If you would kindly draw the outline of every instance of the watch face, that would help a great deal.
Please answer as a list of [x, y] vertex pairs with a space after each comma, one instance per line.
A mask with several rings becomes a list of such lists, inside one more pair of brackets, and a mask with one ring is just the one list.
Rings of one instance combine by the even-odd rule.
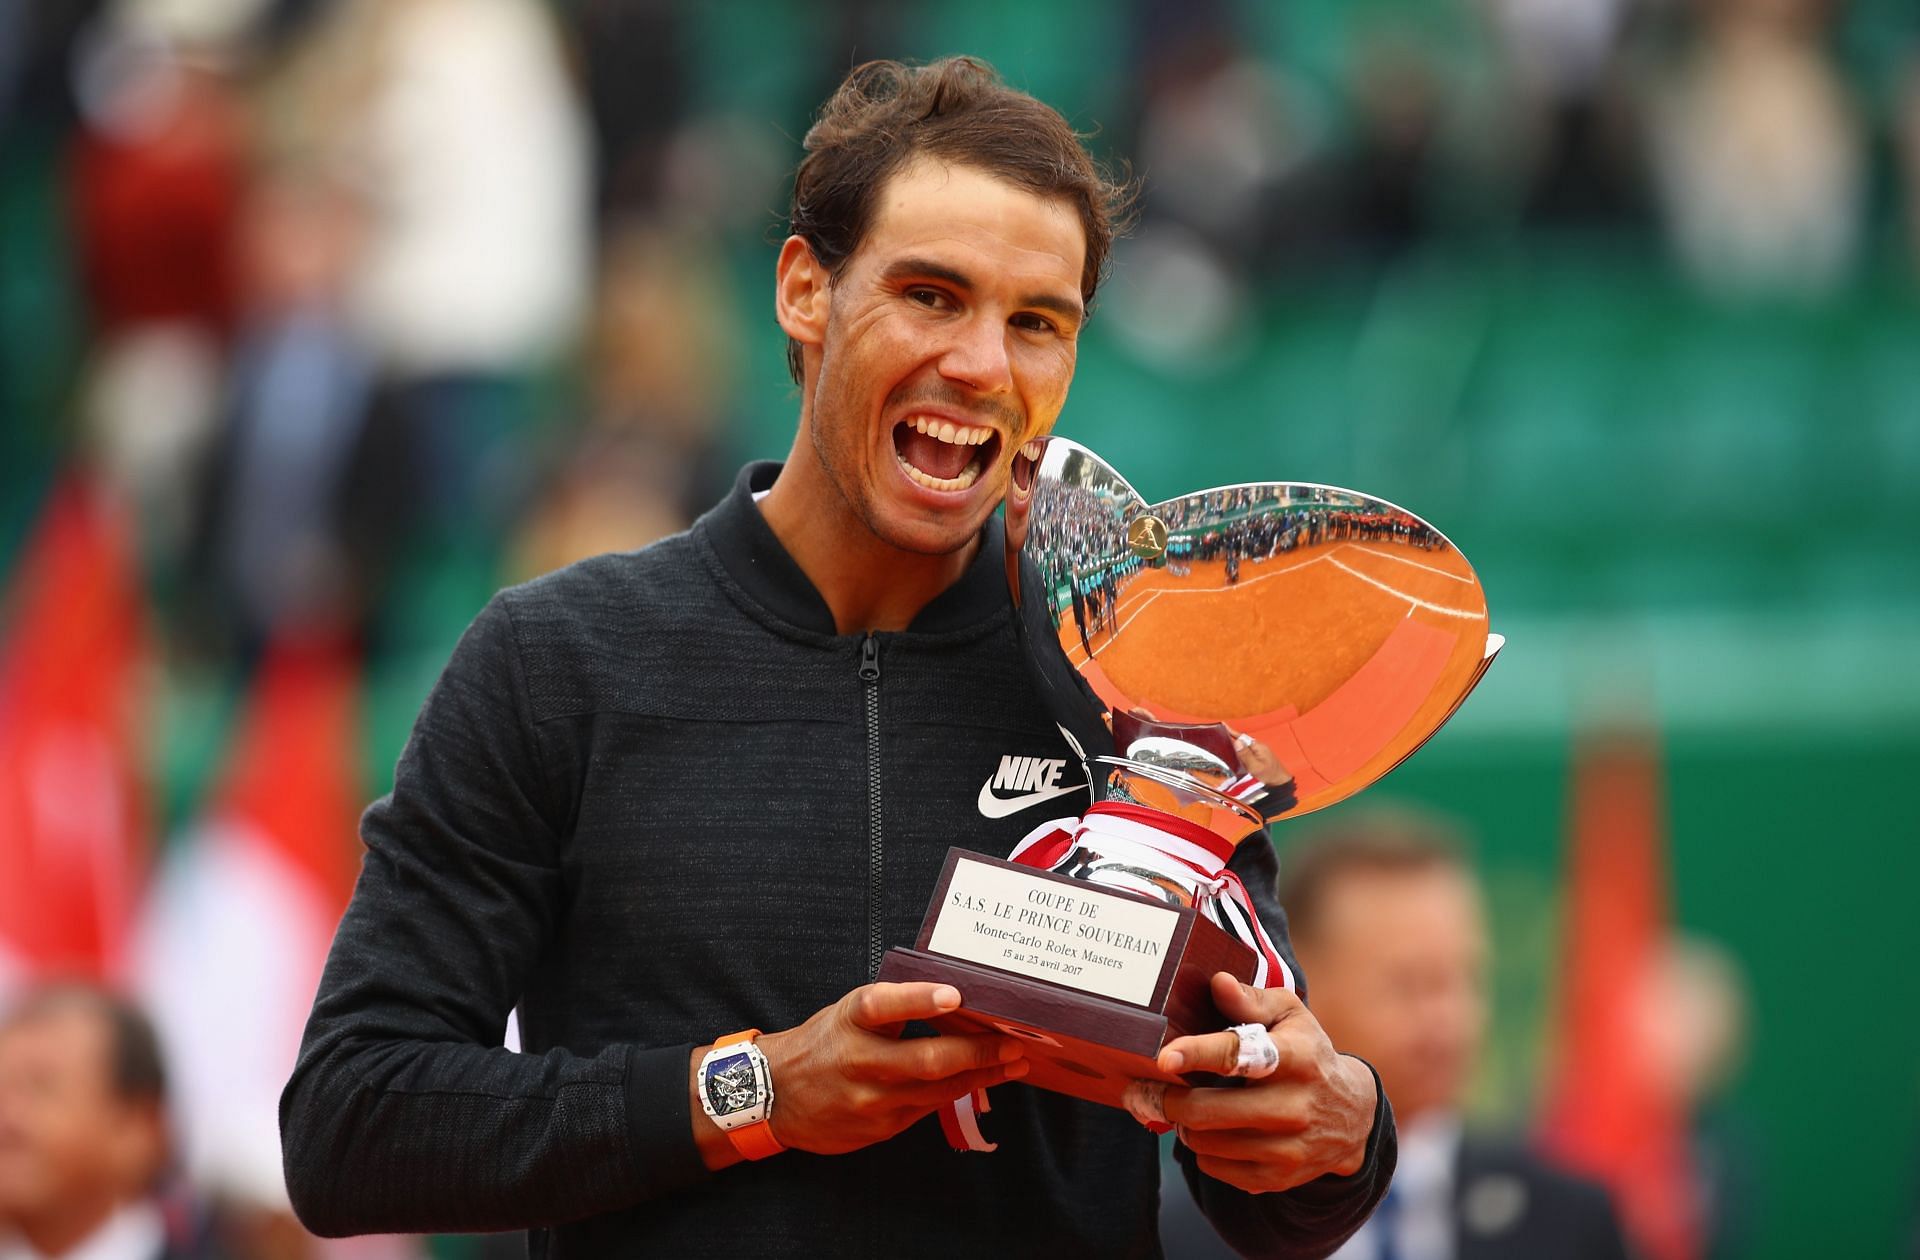
[[724, 1116], [747, 1110], [756, 1105], [759, 1094], [754, 1064], [744, 1051], [713, 1062], [706, 1075], [705, 1087], [709, 1104], [716, 1115]]

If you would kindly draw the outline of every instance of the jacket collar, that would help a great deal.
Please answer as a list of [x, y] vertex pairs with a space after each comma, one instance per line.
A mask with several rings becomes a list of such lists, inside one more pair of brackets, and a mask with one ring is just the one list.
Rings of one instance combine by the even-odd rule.
[[[695, 530], [705, 533], [728, 575], [751, 597], [779, 619], [805, 631], [831, 636], [836, 633], [835, 621], [824, 599], [781, 543], [754, 502], [754, 496], [771, 488], [782, 466], [777, 461], [748, 463], [741, 471], [730, 493], [696, 523]], [[988, 520], [974, 559], [958, 580], [926, 605], [907, 628], [909, 633], [943, 633], [970, 628], [1006, 612], [1012, 607], [1005, 578], [1003, 529], [998, 515]]]

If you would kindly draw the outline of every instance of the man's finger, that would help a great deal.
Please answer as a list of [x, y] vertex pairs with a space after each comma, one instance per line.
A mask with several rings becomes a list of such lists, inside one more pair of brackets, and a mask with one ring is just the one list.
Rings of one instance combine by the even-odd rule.
[[[1162, 1103], [1168, 1120], [1186, 1129], [1266, 1129], [1270, 1131], [1285, 1131], [1299, 1126], [1283, 1118], [1287, 1111], [1270, 1096], [1274, 1089], [1182, 1089], [1176, 1085], [1168, 1088]], [[1293, 1088], [1288, 1085], [1278, 1085], [1282, 1092]]]
[[1222, 1032], [1185, 1036], [1171, 1042], [1159, 1053], [1158, 1064], [1162, 1070], [1173, 1073], [1208, 1072], [1223, 1075], [1233, 1075], [1240, 1056], [1241, 1039], [1234, 1031], [1227, 1030]]
[[[1216, 972], [1212, 978], [1212, 995], [1221, 1014], [1235, 1023], [1257, 1023], [1272, 1029], [1295, 1017], [1306, 1009], [1295, 994], [1285, 989], [1263, 989], [1244, 984], [1228, 972]], [[1157, 1061], [1162, 1070], [1172, 1073], [1204, 1071], [1225, 1075], [1246, 1074], [1236, 1072], [1242, 1054], [1242, 1038], [1230, 1030], [1218, 1033], [1200, 1034], [1175, 1039], [1162, 1049]], [[1254, 1074], [1263, 1074], [1251, 1063]]]
[[1163, 1108], [1169, 1120], [1180, 1126], [1197, 1130], [1257, 1129], [1271, 1131], [1297, 1131], [1303, 1123], [1298, 1117], [1298, 1086], [1290, 1083], [1256, 1089], [1240, 1088], [1192, 1088], [1170, 1087], [1164, 1093]]
[[863, 986], [853, 992], [849, 1015], [854, 1023], [877, 1032], [907, 1021], [930, 1019], [958, 1008], [962, 997], [954, 986], [924, 982], [881, 982]]
[[1297, 1139], [1272, 1133], [1248, 1129], [1230, 1129], [1214, 1130], [1177, 1126], [1177, 1135], [1180, 1141], [1196, 1153], [1226, 1159], [1256, 1163], [1268, 1163], [1297, 1149]]
[[1012, 1038], [993, 1034], [948, 1035], [904, 1041], [887, 1048], [895, 1068], [903, 1077], [925, 1081], [941, 1081], [964, 1072], [995, 1067], [1024, 1057], [1024, 1047]]
[[919, 1107], [928, 1112], [978, 1089], [985, 1089], [1025, 1077], [1030, 1066], [1024, 1058], [1005, 1063], [962, 1073], [944, 1080], [916, 1086], [912, 1092]]
[[1228, 972], [1216, 972], [1212, 977], [1212, 996], [1221, 1014], [1231, 1023], [1257, 1022], [1272, 1028], [1305, 1008], [1295, 993], [1282, 988], [1259, 988], [1243, 983]]
[[1287, 1161], [1268, 1163], [1236, 1160], [1207, 1155], [1196, 1155], [1196, 1166], [1209, 1176], [1253, 1193], [1262, 1193], [1289, 1190], [1314, 1179], [1319, 1173]]

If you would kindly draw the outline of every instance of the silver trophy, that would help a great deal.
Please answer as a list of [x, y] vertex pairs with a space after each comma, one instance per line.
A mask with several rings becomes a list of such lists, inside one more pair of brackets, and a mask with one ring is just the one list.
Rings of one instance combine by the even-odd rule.
[[[1005, 507], [1006, 569], [1025, 657], [1052, 716], [1087, 764], [1092, 799], [1081, 818], [1033, 834], [1003, 861], [956, 848], [950, 852], [915, 946], [889, 951], [880, 978], [952, 982], [964, 1005], [935, 1024], [950, 1031], [993, 1029], [1030, 1040], [1028, 1084], [1139, 1111], [1129, 1090], [1166, 1077], [1154, 1057], [1171, 1038], [1225, 1026], [1210, 998], [1209, 977], [1223, 969], [1256, 986], [1295, 987], [1231, 862], [1237, 846], [1272, 821], [1320, 810], [1366, 788], [1421, 746], [1465, 700], [1500, 650], [1480, 583], [1463, 556], [1439, 531], [1403, 508], [1357, 492], [1306, 483], [1246, 482], [1150, 503], [1097, 454], [1069, 440], [1030, 442], [1017, 457]], [[956, 1145], [986, 1150], [964, 1098], [943, 1121]]]

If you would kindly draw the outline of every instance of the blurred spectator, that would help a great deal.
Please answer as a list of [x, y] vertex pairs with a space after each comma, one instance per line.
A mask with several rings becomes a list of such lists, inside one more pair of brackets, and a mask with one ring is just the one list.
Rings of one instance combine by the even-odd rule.
[[[129, 1001], [88, 983], [55, 983], [28, 992], [0, 1018], [0, 1260], [348, 1260], [413, 1260], [419, 1255], [417, 1239], [377, 1238], [317, 1241], [286, 1210], [225, 1195], [219, 1187], [195, 1187], [216, 1194], [205, 1213], [160, 1192], [173, 1154], [166, 1068], [159, 1039], [147, 1016]], [[278, 1182], [276, 1157], [260, 1173]]]
[[416, 381], [457, 374], [519, 371], [562, 348], [584, 291], [587, 243], [587, 136], [551, 21], [534, 0], [342, 0], [304, 70], [318, 113], [304, 120], [316, 144], [358, 175], [368, 201], [365, 245], [353, 275], [352, 306], [364, 334], [399, 380]]
[[1267, 261], [1268, 219], [1280, 182], [1306, 157], [1309, 142], [1280, 69], [1251, 55], [1237, 14], [1222, 0], [1178, 4], [1169, 0], [1141, 0], [1134, 6], [1132, 52], [1140, 95], [1133, 154], [1143, 185], [1139, 232], [1117, 243], [1114, 286], [1108, 300], [1117, 329], [1143, 358], [1186, 366], [1216, 355], [1244, 319], [1252, 270]]
[[1713, 0], [1700, 6], [1696, 44], [1666, 86], [1650, 119], [1659, 195], [1670, 241], [1682, 264], [1705, 288], [1728, 294], [1823, 295], [1848, 279], [1862, 230], [1866, 179], [1864, 140], [1853, 103], [1824, 45], [1832, 8], [1823, 0]]
[[374, 439], [384, 453], [399, 450], [409, 467], [385, 472], [403, 488], [400, 497], [446, 534], [487, 544], [511, 516], [531, 379], [567, 347], [586, 288], [589, 217], [588, 135], [551, 18], [535, 0], [342, 0], [297, 57], [277, 91], [270, 128], [276, 148], [327, 169], [348, 171], [364, 197], [362, 234], [346, 284], [346, 309], [353, 331], [376, 355], [383, 386], [371, 424], [400, 430]]
[[228, 50], [197, 22], [182, 22], [171, 11], [184, 7], [149, 1], [114, 4], [80, 36], [72, 70], [83, 123], [72, 154], [73, 203], [82, 272], [95, 334], [106, 339], [154, 325], [181, 325], [218, 339], [230, 330], [234, 314], [233, 247], [244, 180], [243, 119], [231, 82]]
[[1702, 1254], [1710, 1260], [1726, 1260], [1750, 1254], [1759, 1199], [1759, 1176], [1751, 1155], [1755, 1142], [1745, 1118], [1728, 1105], [1726, 1094], [1744, 1063], [1748, 1040], [1748, 1000], [1745, 967], [1725, 946], [1705, 938], [1675, 934], [1654, 959], [1652, 981], [1642, 989], [1637, 1021], [1651, 1060], [1688, 1122], [1697, 1183]]
[[1393, 1254], [1404, 1260], [1493, 1257], [1624, 1258], [1625, 1246], [1604, 1191], [1559, 1172], [1521, 1149], [1464, 1133], [1461, 1112], [1482, 1045], [1488, 1016], [1486, 997], [1487, 935], [1479, 886], [1446, 825], [1421, 815], [1378, 812], [1351, 814], [1288, 855], [1281, 891], [1316, 1014], [1336, 1045], [1373, 1063], [1394, 1105], [1401, 1136], [1401, 1160], [1388, 1203], [1338, 1255], [1343, 1260]]
[[214, 430], [226, 342], [235, 318], [234, 249], [245, 180], [240, 111], [216, 47], [188, 42], [195, 27], [155, 20], [156, 4], [115, 5], [80, 39], [75, 58], [76, 89], [84, 124], [73, 143], [70, 169], [73, 230], [94, 343], [85, 406], [88, 433], [109, 476], [140, 510], [149, 557], [171, 563], [187, 538], [193, 485]]
[[1523, 163], [1521, 196], [1526, 219], [1539, 224], [1605, 226], [1636, 215], [1641, 206], [1639, 159], [1620, 53], [1638, 0], [1482, 0], [1503, 53], [1507, 117], [1511, 125], [1513, 146]]
[[1488, 1014], [1485, 995], [1486, 931], [1479, 887], [1447, 827], [1417, 814], [1355, 814], [1290, 855], [1282, 890], [1304, 969], [1313, 977], [1316, 1013], [1337, 1044], [1375, 1064], [1394, 1103], [1404, 1139], [1393, 1204], [1340, 1253], [1345, 1258], [1381, 1254], [1389, 1248], [1406, 1260], [1424, 1256], [1624, 1256], [1624, 1243], [1603, 1192], [1551, 1169], [1524, 1151], [1463, 1134], [1461, 1109], [1481, 1049]]
[[[1481, 1050], [1488, 1014], [1485, 990], [1487, 935], [1479, 887], [1450, 828], [1434, 818], [1377, 808], [1347, 814], [1286, 854], [1280, 891], [1315, 1015], [1336, 1046], [1373, 1064], [1392, 1102], [1400, 1135], [1400, 1161], [1390, 1193], [1372, 1219], [1336, 1254], [1337, 1260], [1497, 1260], [1625, 1260], [1625, 1244], [1604, 1190], [1556, 1170], [1518, 1147], [1463, 1132], [1462, 1108]], [[1175, 1250], [1169, 1237], [1169, 1256], [1203, 1256], [1204, 1250]]]
[[1332, 165], [1333, 201], [1340, 238], [1365, 255], [1390, 257], [1427, 239], [1437, 227], [1433, 191], [1440, 174], [1435, 168], [1446, 103], [1444, 70], [1430, 50], [1410, 32], [1382, 31], [1365, 38], [1354, 60], [1349, 88], [1354, 130], [1346, 152]]
[[685, 106], [687, 61], [681, 35], [681, 5], [672, 0], [572, 0], [575, 45], [584, 64], [587, 102], [594, 124], [597, 199], [603, 211], [646, 209], [657, 202], [669, 146]]
[[91, 986], [64, 983], [31, 991], [0, 1021], [0, 1258], [7, 1260], [72, 1257], [88, 1260], [156, 1260], [170, 1254], [165, 1220], [154, 1196], [168, 1157], [164, 1070], [155, 1034], [143, 1014], [123, 1000]]
[[367, 416], [372, 385], [371, 356], [345, 323], [344, 287], [358, 240], [358, 209], [346, 190], [320, 172], [296, 168], [262, 171], [248, 199], [241, 253], [246, 307], [229, 386], [228, 410], [213, 495], [211, 535], [206, 544], [218, 600], [244, 646], [255, 648], [280, 630], [353, 616], [373, 559], [350, 555], [344, 521], [346, 482]]
[[1233, 9], [1217, 0], [1200, 3], [1144, 0], [1137, 6], [1135, 36], [1142, 96], [1135, 161], [1148, 180], [1148, 219], [1177, 221], [1203, 239], [1227, 267], [1242, 268], [1258, 259], [1268, 204], [1277, 185], [1308, 156], [1316, 136], [1301, 100], [1277, 66], [1252, 55]]
[[723, 387], [735, 375], [731, 313], [724, 305], [725, 271], [714, 241], [689, 218], [670, 221], [633, 217], [608, 227], [588, 346], [587, 424], [543, 487], [515, 544], [514, 575], [532, 576], [601, 552], [633, 549], [684, 527], [722, 490], [731, 473], [720, 435], [725, 421]]

